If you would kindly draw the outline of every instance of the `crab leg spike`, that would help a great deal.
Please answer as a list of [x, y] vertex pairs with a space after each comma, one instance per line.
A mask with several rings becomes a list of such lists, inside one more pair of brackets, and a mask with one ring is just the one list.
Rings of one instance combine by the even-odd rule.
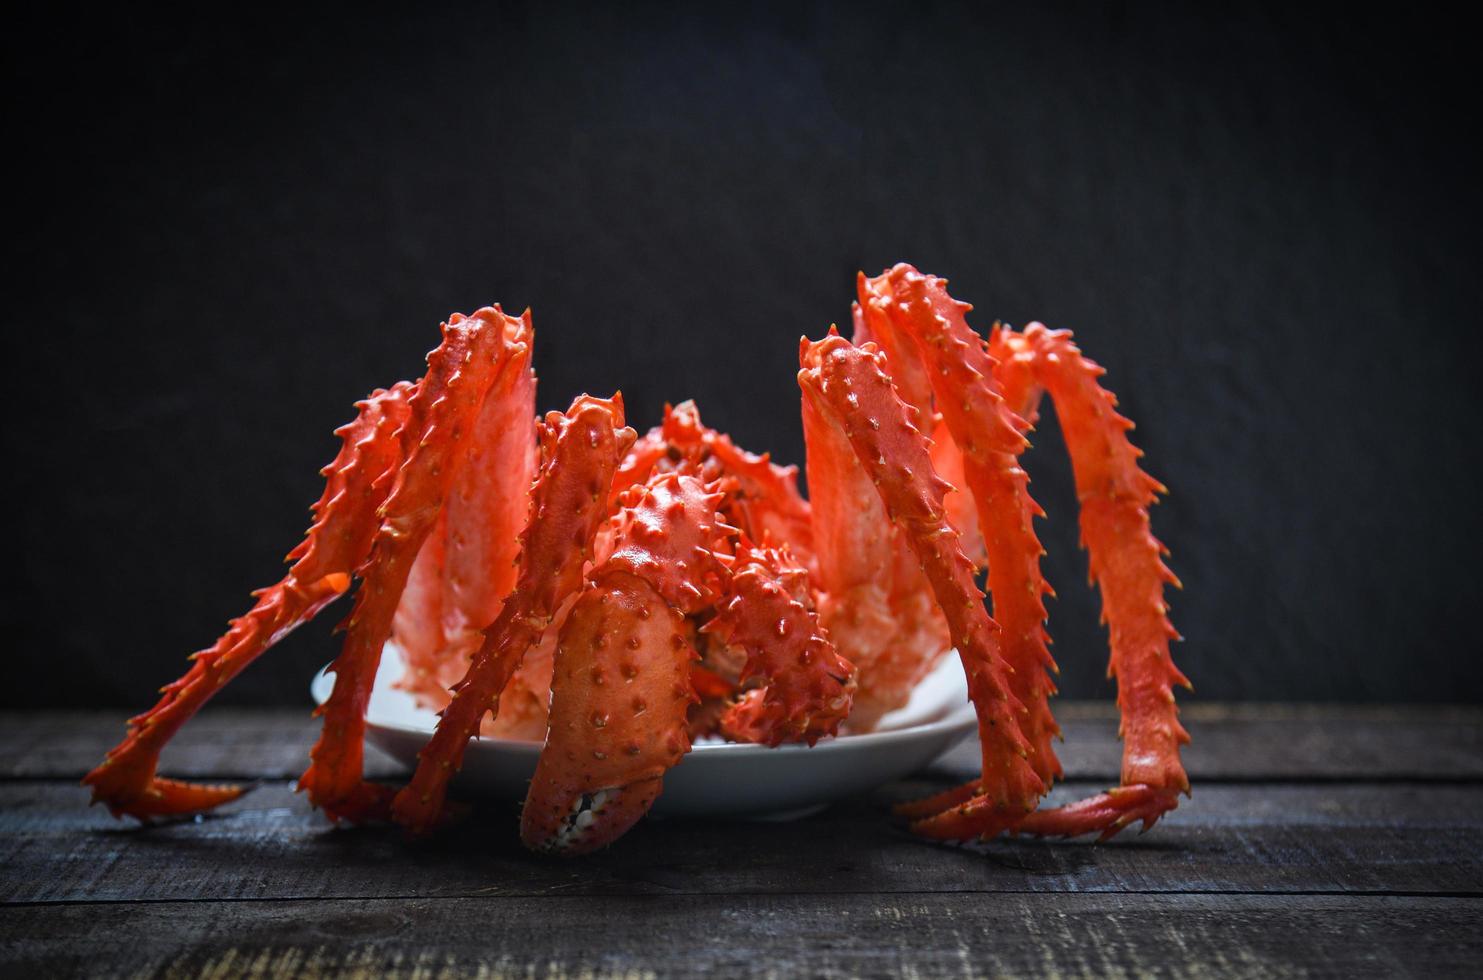
[[413, 386], [404, 382], [385, 390], [378, 390], [357, 405], [357, 418], [336, 432], [343, 444], [336, 458], [324, 471], [327, 486], [313, 509], [315, 519], [302, 543], [287, 556], [293, 564], [283, 581], [260, 592], [252, 610], [231, 622], [228, 632], [211, 647], [193, 655], [191, 667], [183, 677], [164, 688], [162, 697], [154, 707], [131, 721], [129, 733], [82, 782], [92, 787], [94, 802], [104, 802], [116, 816], [126, 814], [142, 820], [205, 810], [238, 797], [246, 790], [236, 786], [199, 786], [155, 776], [162, 747], [219, 689], [286, 634], [308, 620], [349, 587], [351, 574], [369, 550], [376, 523], [375, 512], [387, 494], [400, 457], [399, 432], [408, 419], [408, 398]]
[[721, 495], [692, 475], [656, 474], [647, 485], [630, 489], [621, 502], [613, 555], [591, 574], [591, 586], [580, 595], [561, 632], [554, 669], [550, 729], [522, 814], [522, 839], [529, 848], [571, 855], [584, 853], [609, 844], [641, 818], [661, 791], [663, 775], [690, 750], [687, 711], [698, 700], [688, 676], [697, 656], [689, 642], [686, 618], [714, 603], [728, 574], [712, 549], [731, 532], [716, 516]]
[[369, 556], [357, 571], [363, 582], [346, 625], [347, 637], [341, 653], [330, 668], [337, 678], [331, 696], [318, 712], [325, 718], [321, 736], [312, 750], [310, 765], [298, 784], [332, 819], [366, 820], [381, 814], [390, 793], [362, 781], [364, 714], [383, 648], [391, 633], [396, 610], [418, 552], [435, 527], [465, 455], [466, 443], [485, 397], [504, 364], [527, 346], [518, 340], [522, 322], [487, 307], [466, 318], [455, 313], [443, 327], [443, 343], [428, 355], [428, 371], [411, 400], [410, 444], [394, 486], [383, 507]]
[[538, 643], [561, 604], [581, 588], [583, 566], [592, 553], [594, 535], [607, 514], [608, 491], [618, 464], [634, 442], [635, 434], [625, 426], [620, 395], [606, 401], [584, 395], [576, 399], [567, 413], [549, 412], [541, 431], [543, 463], [532, 493], [532, 517], [522, 536], [521, 562], [518, 582], [493, 623], [485, 630], [483, 643], [441, 717], [436, 732], [420, 753], [418, 767], [409, 785], [397, 794], [392, 806], [392, 816], [412, 833], [425, 833], [442, 820], [448, 782], [458, 770], [468, 741], [478, 730], [485, 713], [499, 713], [501, 695], [528, 650]]
[[717, 635], [727, 644], [743, 647], [749, 655], [739, 680], [766, 679], [766, 686], [750, 691], [721, 717], [721, 731], [735, 741], [778, 745], [786, 741], [814, 743], [821, 737], [834, 734], [850, 709], [855, 687], [854, 667], [838, 654], [819, 622], [807, 589], [807, 572], [784, 550], [743, 545], [734, 558], [729, 600], [723, 601], [720, 613], [702, 629]]
[[[1072, 464], [1081, 508], [1081, 536], [1089, 555], [1091, 574], [1103, 597], [1103, 617], [1109, 628], [1111, 652], [1110, 672], [1117, 680], [1124, 746], [1121, 788], [1078, 810], [1071, 807], [1036, 815], [1021, 828], [1028, 832], [1048, 834], [1078, 833], [1091, 812], [1112, 812], [1112, 831], [1137, 818], [1150, 825], [1162, 811], [1175, 807], [1178, 793], [1190, 791], [1178, 751], [1190, 738], [1179, 722], [1172, 687], [1190, 683], [1171, 661], [1168, 643], [1178, 636], [1168, 619], [1163, 586], [1180, 584], [1161, 559], [1167, 551], [1151, 533], [1148, 508], [1164, 488], [1137, 465], [1141, 453], [1126, 437], [1133, 424], [1115, 411], [1116, 398], [1098, 381], [1104, 370], [1083, 356], [1067, 331], [1053, 331], [1033, 323], [1021, 335], [1001, 330], [995, 344], [1008, 354], [1003, 372], [1016, 396], [1032, 408], [1040, 387], [1054, 399]], [[1143, 786], [1157, 794], [1153, 803], [1130, 791]]]
[[1047, 671], [1056, 669], [1048, 647], [1043, 596], [1050, 591], [1039, 566], [1044, 550], [1031, 523], [1043, 513], [1028, 492], [1028, 477], [1017, 459], [1028, 445], [1023, 433], [1025, 422], [1008, 410], [995, 377], [996, 364], [964, 317], [971, 308], [947, 295], [944, 281], [902, 263], [861, 289], [867, 310], [885, 321], [879, 332], [911, 342], [916, 361], [926, 368], [945, 426], [959, 452], [957, 462], [978, 514], [974, 525], [992, 530], [984, 537], [994, 617], [1003, 629], [1003, 652], [1012, 669], [1011, 688], [1028, 711], [1021, 724], [1034, 749], [1033, 762], [1040, 777], [1048, 783], [1062, 775], [1052, 744], [1060, 732], [1047, 702], [1055, 687]]
[[669, 453], [669, 443], [661, 426], [655, 426], [637, 439], [620, 464], [613, 478], [612, 493], [614, 497], [620, 495], [631, 487], [645, 483], [649, 478], [654, 468]]
[[925, 438], [915, 429], [882, 366], [885, 359], [870, 345], [859, 349], [835, 335], [801, 347], [800, 384], [806, 396], [844, 431], [863, 467], [874, 481], [893, 521], [904, 531], [925, 572], [948, 623], [968, 679], [970, 694], [977, 710], [983, 757], [982, 793], [946, 815], [919, 822], [914, 828], [928, 836], [955, 839], [998, 833], [1031, 812], [1046, 788], [1029, 761], [1031, 748], [1018, 723], [1024, 710], [1010, 691], [1007, 666], [1000, 652], [999, 628], [984, 609], [981, 594], [972, 581], [972, 567], [958, 546], [958, 535], [945, 519], [942, 503], [945, 485], [932, 470]]

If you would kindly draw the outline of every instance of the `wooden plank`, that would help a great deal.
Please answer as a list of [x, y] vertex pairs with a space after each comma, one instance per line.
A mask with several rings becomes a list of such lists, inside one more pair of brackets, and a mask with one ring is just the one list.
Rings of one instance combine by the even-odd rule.
[[[1183, 755], [1188, 772], [1195, 781], [1429, 780], [1444, 781], [1483, 780], [1483, 708], [1450, 706], [1423, 707], [1243, 704], [1195, 704], [1183, 710], [1183, 719], [1193, 738]], [[1066, 742], [1056, 747], [1070, 778], [1115, 780], [1120, 770], [1121, 746], [1117, 738], [1116, 715], [1109, 705], [1074, 701], [1057, 708]], [[933, 769], [940, 775], [965, 779], [979, 771], [979, 748], [975, 739], [947, 753]]]
[[[1313, 705], [1219, 705], [1195, 703], [1183, 715], [1195, 738], [1185, 755], [1189, 769], [1196, 780], [1364, 779], [1369, 780], [1483, 780], [1483, 709], [1459, 707], [1356, 707]], [[177, 775], [212, 778], [294, 778], [303, 771], [318, 728], [307, 709], [207, 709], [183, 731], [177, 743], [168, 747], [163, 770]], [[106, 712], [48, 712], [0, 714], [0, 778], [81, 778], [121, 736], [126, 710]], [[1120, 760], [1114, 708], [1105, 703], [1069, 702], [1057, 706], [1067, 737], [1060, 751], [1068, 778], [1113, 781], [1117, 776]], [[944, 758], [942, 773], [968, 772], [978, 765], [976, 743], [968, 742]], [[393, 776], [399, 767], [373, 750], [367, 754], [373, 777]]]
[[[468, 823], [426, 843], [408, 844], [391, 829], [331, 830], [285, 782], [267, 785], [212, 819], [141, 829], [86, 808], [83, 789], [52, 783], [0, 784], [0, 902], [401, 897], [584, 894], [658, 895], [796, 892], [1326, 892], [1472, 894], [1483, 892], [1483, 787], [1448, 785], [1208, 785], [1147, 836], [1125, 835], [1110, 843], [1001, 841], [969, 849], [922, 843], [893, 824], [880, 795], [792, 823], [682, 820], [642, 822], [612, 849], [575, 862], [530, 855], [518, 845], [514, 806], [487, 806]], [[1092, 789], [1085, 784], [1057, 790], [1060, 799]], [[891, 791], [898, 797], [917, 787], [897, 784]]]
[[19, 976], [223, 976], [574, 977], [965, 977], [1042, 974], [1064, 977], [1149, 976], [1468, 976], [1483, 956], [1483, 903], [1468, 900], [1322, 896], [993, 896], [732, 895], [633, 899], [557, 896], [536, 900], [395, 898], [349, 903], [303, 901], [159, 903], [140, 906], [33, 906], [0, 910], [0, 970]]
[[[307, 709], [255, 709], [209, 708], [190, 721], [163, 754], [161, 772], [179, 776], [218, 779], [297, 778], [308, 765], [308, 752], [317, 737], [320, 725]], [[0, 713], [0, 779], [80, 779], [123, 737], [128, 711], [103, 711]], [[367, 754], [367, 772], [377, 779], [401, 773], [400, 765], [371, 747]]]

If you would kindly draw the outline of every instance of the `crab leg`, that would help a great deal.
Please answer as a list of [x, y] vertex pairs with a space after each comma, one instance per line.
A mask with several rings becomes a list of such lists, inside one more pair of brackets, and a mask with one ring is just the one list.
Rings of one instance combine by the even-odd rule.
[[[1020, 724], [1034, 749], [1031, 759], [1037, 773], [1047, 784], [1062, 775], [1052, 744], [1059, 731], [1047, 702], [1055, 689], [1046, 669], [1056, 669], [1049, 651], [1042, 596], [1052, 591], [1042, 577], [1039, 559], [1045, 553], [1032, 527], [1032, 518], [1044, 514], [1028, 493], [1028, 478], [1017, 459], [1028, 444], [1022, 433], [1027, 424], [1008, 409], [995, 381], [995, 364], [964, 318], [971, 307], [953, 300], [945, 290], [946, 282], [901, 264], [874, 280], [860, 279], [861, 299], [868, 320], [880, 319], [879, 333], [896, 336], [915, 348], [905, 359], [922, 365], [931, 381], [951, 441], [958, 448], [962, 477], [978, 510], [975, 525], [990, 530], [984, 536], [994, 617], [1003, 629], [1003, 653], [1012, 670], [1009, 684], [1027, 712]], [[966, 789], [899, 808], [901, 815], [920, 819], [957, 804], [974, 783]]]
[[[842, 656], [855, 665], [863, 682], [856, 693], [849, 723], [852, 729], [869, 730], [882, 715], [906, 702], [913, 687], [926, 673], [931, 657], [948, 646], [946, 635], [920, 646], [902, 621], [918, 607], [905, 605], [899, 618], [893, 600], [895, 571], [905, 563], [880, 494], [857, 458], [844, 431], [806, 391], [802, 401], [802, 421], [807, 450], [806, 463], [813, 518], [819, 617]], [[904, 593], [920, 599], [925, 589]], [[930, 611], [914, 620], [931, 622]]]
[[494, 620], [504, 599], [515, 584], [520, 533], [528, 516], [529, 490], [535, 470], [535, 380], [530, 368], [530, 325], [524, 317], [518, 340], [526, 345], [504, 363], [491, 391], [499, 395], [485, 398], [471, 432], [466, 455], [436, 528], [421, 549], [394, 619], [393, 638], [402, 650], [407, 668], [401, 684], [427, 706], [440, 709], [449, 701], [447, 688], [466, 672], [470, 658], [482, 640], [482, 630]]
[[1032, 420], [1042, 389], [1053, 397], [1072, 464], [1081, 510], [1081, 537], [1089, 554], [1090, 574], [1103, 596], [1103, 621], [1108, 625], [1111, 651], [1109, 674], [1116, 677], [1124, 747], [1120, 789], [1070, 806], [1035, 814], [1017, 829], [1030, 833], [1060, 836], [1100, 830], [1106, 837], [1135, 820], [1143, 820], [1145, 828], [1177, 803], [1178, 794], [1190, 789], [1178, 752], [1190, 737], [1180, 724], [1172, 687], [1190, 683], [1172, 662], [1168, 644], [1179, 636], [1167, 617], [1163, 586], [1181, 584], [1161, 559], [1168, 552], [1150, 531], [1149, 508], [1166, 489], [1137, 465], [1142, 454], [1126, 437], [1134, 424], [1115, 410], [1116, 398], [1098, 380], [1106, 371], [1083, 356], [1069, 334], [1032, 323], [1022, 334], [1006, 330], [996, 332], [991, 346], [1001, 359], [1000, 375], [1011, 404]]
[[441, 717], [436, 732], [420, 752], [418, 768], [408, 786], [398, 793], [392, 805], [392, 816], [412, 833], [426, 833], [442, 819], [448, 782], [459, 769], [465, 748], [487, 713], [499, 714], [501, 695], [526, 653], [539, 642], [563, 602], [581, 587], [584, 562], [591, 558], [595, 533], [608, 512], [608, 495], [615, 469], [636, 438], [633, 431], [625, 427], [621, 395], [607, 401], [584, 395], [577, 398], [567, 413], [550, 412], [540, 431], [543, 463], [532, 492], [532, 519], [523, 534], [518, 584], [486, 631], [481, 647]]
[[[901, 706], [949, 644], [947, 623], [937, 607], [918, 560], [889, 521], [863, 471], [848, 450], [840, 456], [854, 465], [850, 478], [875, 505], [869, 513], [835, 515], [833, 519], [888, 529], [892, 559], [888, 567], [875, 565], [865, 556], [852, 570], [874, 584], [884, 578], [890, 582], [888, 600], [894, 631], [874, 634], [885, 642], [885, 649], [868, 661], [857, 661], [862, 679], [850, 725], [856, 730], [870, 730], [885, 712]], [[910, 340], [897, 334], [879, 311], [851, 303], [855, 346], [874, 342], [887, 359], [888, 371], [915, 427], [935, 433], [941, 429], [940, 416], [934, 411], [931, 385], [922, 363], [914, 356]], [[960, 546], [975, 568], [983, 563], [983, 546], [966, 492], [950, 488], [945, 491], [944, 512], [950, 524], [960, 532]], [[950, 439], [933, 437], [930, 450], [933, 468], [948, 481], [960, 480], [962, 460]], [[856, 653], [850, 642], [841, 642], [842, 651], [852, 656]], [[807, 439], [810, 412], [805, 408], [805, 434]], [[825, 621], [835, 629], [835, 615]], [[827, 434], [816, 441], [828, 446]], [[859, 276], [862, 297], [866, 281]]]
[[335, 460], [322, 471], [327, 486], [313, 509], [315, 519], [302, 543], [287, 556], [293, 564], [282, 582], [258, 592], [255, 607], [232, 623], [215, 645], [192, 655], [192, 666], [183, 677], [162, 689], [162, 697], [153, 708], [131, 720], [127, 737], [82, 781], [93, 788], [93, 802], [104, 802], [116, 816], [126, 814], [139, 819], [177, 815], [208, 809], [242, 795], [243, 787], [194, 785], [155, 776], [160, 752], [173, 735], [227, 682], [294, 628], [307, 621], [348, 588], [352, 573], [368, 553], [376, 523], [375, 512], [387, 495], [401, 457], [399, 434], [409, 417], [408, 399], [413, 387], [405, 381], [357, 403], [358, 418], [336, 431], [343, 444]]
[[522, 814], [522, 839], [529, 848], [575, 855], [610, 844], [646, 812], [661, 791], [663, 775], [691, 748], [686, 711], [698, 700], [688, 675], [698, 657], [690, 643], [686, 618], [714, 602], [727, 573], [712, 548], [735, 531], [716, 516], [722, 495], [693, 476], [669, 473], [625, 493], [612, 556], [592, 573], [589, 587], [581, 593], [562, 630], [554, 668], [550, 730]]
[[918, 558], [947, 621], [969, 682], [969, 691], [978, 715], [984, 765], [978, 794], [947, 813], [916, 822], [914, 829], [928, 836], [954, 840], [1002, 831], [1032, 812], [1046, 787], [1029, 760], [1032, 749], [1019, 724], [1025, 710], [1010, 690], [1009, 670], [1001, 652], [1000, 629], [983, 608], [982, 594], [973, 583], [971, 565], [958, 546], [959, 535], [944, 518], [943, 498], [947, 485], [933, 472], [925, 438], [914, 426], [883, 368], [886, 359], [870, 345], [858, 349], [834, 333], [818, 343], [801, 342], [799, 382], [809, 402], [845, 434], [858, 460], [874, 482], [893, 522], [900, 527]]
[[447, 691], [440, 675], [441, 660], [439, 655], [446, 647], [443, 613], [444, 595], [442, 585], [446, 538], [446, 512], [439, 519], [414, 561], [393, 618], [392, 639], [399, 648], [404, 667], [403, 677], [396, 683], [398, 688], [408, 691], [422, 707], [439, 708], [446, 703]]
[[549, 722], [549, 705], [555, 653], [560, 630], [576, 598], [574, 592], [559, 606], [537, 642], [527, 650], [499, 696], [499, 714], [484, 714], [478, 729], [478, 736], [541, 743], [546, 738]]
[[935, 469], [941, 477], [956, 488], [945, 495], [944, 508], [950, 523], [961, 533], [963, 551], [977, 570], [988, 564], [987, 546], [979, 524], [976, 502], [970, 492], [964, 456], [952, 438], [947, 425], [940, 419], [933, 431], [931, 451], [931, 458]]
[[855, 686], [854, 667], [837, 653], [827, 633], [820, 627], [808, 591], [806, 570], [795, 562], [786, 550], [742, 545], [732, 562], [731, 598], [723, 604], [720, 613], [703, 627], [703, 631], [719, 635], [726, 644], [743, 647], [749, 655], [739, 680], [766, 679], [766, 686], [749, 691], [721, 719], [720, 730], [733, 740], [776, 746], [786, 741], [813, 744], [821, 737], [834, 734], [850, 709]]
[[434, 528], [467, 455], [468, 441], [486, 397], [502, 397], [504, 393], [491, 390], [511, 359], [526, 356], [530, 337], [528, 320], [508, 317], [496, 308], [483, 308], [467, 318], [455, 313], [443, 327], [443, 343], [428, 355], [428, 371], [410, 402], [412, 417], [408, 431], [414, 434], [395, 484], [382, 509], [370, 553], [357, 572], [364, 581], [345, 625], [348, 633], [342, 652], [329, 669], [337, 676], [331, 696], [318, 712], [325, 719], [321, 735], [311, 752], [311, 763], [298, 785], [333, 819], [365, 820], [381, 814], [390, 792], [362, 781], [364, 714], [383, 648], [392, 631], [393, 618], [417, 554]]
[[884, 309], [890, 298], [890, 289], [885, 276], [867, 279], [862, 272], [857, 274], [858, 300], [851, 304], [854, 331], [852, 341], [856, 346], [874, 342], [887, 357], [887, 369], [903, 401], [916, 410], [919, 426], [926, 428], [930, 419], [931, 457], [935, 471], [955, 487], [945, 493], [944, 505], [949, 521], [959, 532], [964, 553], [977, 568], [986, 563], [985, 547], [979, 528], [973, 500], [965, 490], [962, 455], [956, 443], [948, 435], [941, 414], [934, 410], [934, 391], [928, 363], [919, 355], [911, 338], [894, 327]]

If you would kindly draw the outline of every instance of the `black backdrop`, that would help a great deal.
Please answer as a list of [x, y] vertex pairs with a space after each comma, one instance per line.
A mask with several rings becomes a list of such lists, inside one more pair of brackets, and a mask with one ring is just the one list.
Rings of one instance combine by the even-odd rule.
[[[1369, 21], [1352, 10], [1321, 19], [1276, 8], [1219, 15], [1141, 6], [1075, 9], [897, 4], [880, 10], [803, 7], [741, 15], [509, 7], [320, 19], [257, 12], [229, 21], [134, 13], [12, 21], [6, 32], [11, 361], [5, 431], [13, 578], [3, 597], [9, 676], [0, 705], [143, 704], [281, 568], [352, 400], [373, 386], [416, 375], [442, 316], [492, 301], [535, 310], [542, 407], [621, 387], [640, 429], [670, 400], [697, 397], [707, 419], [747, 444], [801, 462], [795, 341], [846, 317], [855, 272], [904, 259], [949, 277], [980, 315], [1070, 327], [1109, 371], [1153, 471], [1174, 491], [1153, 517], [1188, 588], [1172, 604], [1187, 641], [1175, 653], [1205, 698], [1473, 700], [1483, 692], [1471, 617], [1478, 545], [1475, 327], [1478, 316], [1478, 117], [1463, 33], [1412, 5]], [[1104, 642], [1075, 541], [1074, 502], [1056, 428], [1047, 418], [1029, 460], [1060, 598], [1051, 609], [1066, 694], [1105, 695]], [[304, 629], [235, 683], [224, 701], [304, 703], [308, 675], [335, 651], [329, 617]]]

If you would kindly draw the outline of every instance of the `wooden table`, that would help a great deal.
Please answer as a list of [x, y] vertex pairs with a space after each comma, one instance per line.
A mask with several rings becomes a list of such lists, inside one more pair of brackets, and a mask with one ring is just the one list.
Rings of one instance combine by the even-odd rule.
[[[314, 730], [304, 711], [210, 711], [194, 723], [168, 758], [170, 771], [188, 776], [261, 780], [258, 790], [214, 818], [140, 830], [89, 807], [76, 781], [120, 731], [121, 712], [11, 714], [0, 720], [0, 975], [56, 974], [513, 976], [964, 975], [1479, 975], [1483, 961], [1483, 710], [1195, 705], [1185, 715], [1195, 740], [1187, 755], [1195, 796], [1151, 833], [1102, 844], [1007, 840], [965, 849], [921, 843], [894, 826], [884, 804], [946, 785], [975, 769], [975, 745], [957, 748], [920, 777], [796, 823], [645, 821], [607, 853], [578, 861], [547, 860], [519, 849], [514, 807], [489, 804], [472, 823], [428, 844], [411, 845], [385, 829], [331, 830], [291, 791]], [[1117, 773], [1116, 724], [1105, 706], [1064, 704], [1068, 795], [1106, 786]]]

